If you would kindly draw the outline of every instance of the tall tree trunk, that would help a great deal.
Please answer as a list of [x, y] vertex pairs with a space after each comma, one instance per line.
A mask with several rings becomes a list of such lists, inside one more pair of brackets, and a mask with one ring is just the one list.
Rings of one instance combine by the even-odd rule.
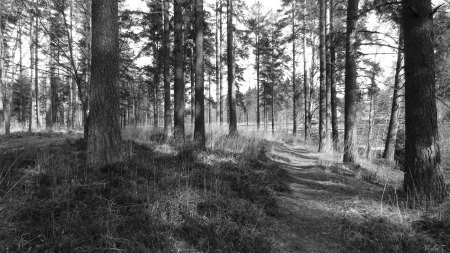
[[[39, 78], [38, 63], [39, 59], [38, 55], [39, 39], [38, 21], [38, 17], [36, 14], [35, 19], [35, 45], [34, 49], [35, 49], [34, 53], [35, 55], [34, 66], [35, 74], [34, 78], [35, 86], [36, 116], [36, 127], [40, 129], [40, 120], [39, 118], [40, 114], [39, 93]], [[38, 4], [37, 0], [36, 0], [35, 4], [37, 5]]]
[[257, 127], [257, 131], [261, 130], [260, 129], [261, 114], [260, 109], [260, 61], [259, 42], [259, 31], [257, 32], [256, 43], [256, 66], [257, 78], [256, 83], [257, 103], [256, 107]]
[[[6, 101], [6, 87], [5, 83], [3, 79], [4, 71], [4, 59], [3, 61], [4, 55], [4, 51], [3, 24], [3, 14], [1, 9], [0, 11], [0, 125], [1, 127], [5, 123], [5, 119], [6, 113], [4, 109], [4, 105]], [[4, 9], [3, 8], [3, 6], [0, 6], [0, 8]], [[5, 135], [6, 133], [6, 128], [5, 130]], [[2, 3], [4, 2], [0, 2], [0, 4]]]
[[175, 27], [174, 32], [175, 42], [174, 46], [175, 64], [175, 73], [174, 96], [174, 122], [175, 138], [185, 141], [185, 116], [185, 91], [184, 70], [183, 29], [182, 6], [185, 1], [183, 0], [174, 0], [174, 23]]
[[30, 89], [29, 96], [30, 100], [29, 104], [30, 108], [29, 119], [29, 125], [28, 132], [30, 133], [32, 132], [33, 114], [34, 107], [33, 98], [33, 78], [34, 60], [34, 56], [33, 52], [34, 52], [33, 30], [34, 20], [34, 16], [30, 15], [30, 65]]
[[319, 76], [320, 84], [319, 112], [319, 152], [325, 151], [327, 143], [327, 139], [326, 132], [327, 134], [326, 123], [326, 44], [326, 7], [325, 0], [319, 0], [319, 36], [320, 40], [319, 47], [320, 69], [320, 78]]
[[169, 46], [170, 40], [169, 35], [170, 37], [169, 24], [170, 21], [169, 16], [169, 5], [168, 0], [164, 0], [164, 11], [163, 15], [164, 21], [164, 40], [163, 44], [164, 62], [164, 121], [164, 134], [166, 138], [172, 136], [172, 127], [171, 108], [170, 73], [170, 66], [169, 51], [170, 47]]
[[204, 99], [204, 40], [203, 29], [204, 19], [203, 0], [196, 0], [195, 5], [196, 8], [195, 13], [196, 13], [195, 18], [196, 35], [195, 44], [196, 51], [195, 78], [195, 117], [194, 140], [198, 148], [204, 149], [206, 141], [205, 126]]
[[310, 140], [310, 98], [309, 100], [310, 92], [308, 79], [307, 62], [306, 45], [307, 37], [306, 39], [307, 34], [306, 29], [306, 0], [304, 0], [303, 5], [303, 41], [302, 45], [303, 49], [303, 73], [304, 79], [303, 77], [304, 87], [304, 110], [305, 108], [304, 117], [304, 132], [305, 142]]
[[219, 124], [220, 122], [220, 91], [219, 93], [220, 85], [220, 72], [219, 74], [221, 62], [220, 56], [219, 45], [220, 36], [219, 31], [219, 0], [216, 0], [216, 32], [215, 37], [216, 57], [216, 64], [215, 68], [216, 74], [216, 123]]
[[223, 96], [222, 91], [223, 93], [223, 80], [222, 61], [222, 46], [223, 42], [222, 29], [223, 24], [222, 19], [222, 12], [223, 14], [222, 7], [223, 3], [222, 0], [220, 0], [219, 7], [219, 12], [220, 16], [219, 21], [220, 21], [219, 26], [219, 30], [220, 40], [219, 45], [220, 69], [219, 68], [220, 74], [220, 85], [219, 89], [220, 105], [220, 125], [224, 124], [223, 123], [223, 113], [224, 109]]
[[91, 94], [87, 148], [87, 166], [95, 168], [122, 160], [122, 149], [120, 125], [120, 115], [118, 86], [119, 60], [119, 35], [118, 12], [118, 1], [114, 0], [92, 1], [92, 37]]
[[429, 201], [442, 202], [447, 196], [441, 164], [436, 102], [433, 36], [433, 12], [431, 0], [402, 0], [403, 14], [405, 61], [405, 131], [406, 137], [405, 150], [406, 148], [404, 183], [405, 190], [412, 197], [424, 203]]
[[295, 1], [292, 1], [292, 25], [293, 47], [293, 68], [292, 77], [293, 97], [293, 136], [296, 136], [297, 128], [297, 107], [296, 102], [297, 98], [296, 87], [296, 70], [295, 65], [296, 61], [296, 42], [295, 21]]
[[[190, 66], [191, 74], [190, 78], [191, 84], [191, 109], [191, 125], [195, 124], [194, 123], [195, 113], [195, 98], [196, 72], [196, 60], [195, 62], [196, 56], [195, 54], [196, 50], [194, 45], [191, 49], [191, 62]], [[196, 29], [195, 27], [194, 30]], [[194, 0], [196, 1], [198, 0]]]
[[271, 116], [272, 130], [272, 134], [276, 133], [275, 132], [274, 115], [274, 108], [275, 98], [274, 100], [275, 94], [275, 83], [274, 64], [274, 27], [272, 27], [271, 46], [271, 81], [272, 85], [271, 104]]
[[346, 56], [345, 79], [345, 122], [344, 145], [344, 151], [343, 162], [355, 162], [357, 158], [357, 148], [356, 143], [357, 139], [357, 130], [356, 123], [358, 87], [356, 82], [357, 76], [357, 34], [356, 25], [358, 17], [358, 8], [359, 0], [348, 0], [347, 17], [346, 46]]
[[158, 108], [159, 100], [159, 92], [160, 72], [161, 67], [160, 54], [160, 49], [158, 43], [158, 41], [155, 41], [154, 45], [154, 49], [155, 55], [154, 53], [155, 61], [155, 65], [153, 78], [154, 88], [154, 128], [158, 128], [159, 126], [159, 106]]
[[211, 119], [212, 121], [211, 114], [211, 103], [212, 99], [211, 94], [211, 78], [212, 72], [211, 74], [212, 70], [210, 69], [209, 68], [208, 83], [208, 124], [211, 125]]
[[229, 111], [229, 116], [230, 120], [229, 123], [229, 127], [230, 135], [237, 133], [237, 127], [236, 104], [235, 79], [235, 62], [234, 45], [233, 41], [234, 41], [233, 35], [234, 31], [233, 18], [233, 0], [227, 0], [228, 5], [227, 6], [227, 52], [228, 74], [228, 89]]
[[399, 43], [397, 53], [397, 61], [395, 73], [394, 88], [390, 119], [385, 144], [385, 149], [382, 157], [388, 160], [393, 161], [395, 157], [395, 148], [397, 139], [397, 135], [399, 123], [400, 101], [401, 96], [400, 92], [401, 86], [400, 79], [401, 67], [402, 69], [403, 54], [402, 50], [403, 46], [403, 30], [401, 25], [399, 28]]
[[330, 100], [331, 108], [331, 118], [332, 136], [332, 140], [334, 145], [334, 149], [337, 150], [339, 143], [338, 123], [337, 114], [337, 92], [335, 79], [336, 59], [335, 35], [334, 26], [334, 0], [330, 0], [329, 5], [330, 3], [330, 80], [331, 96]]
[[50, 70], [48, 74], [47, 74], [45, 90], [46, 90], [46, 97], [45, 106], [46, 114], [45, 118], [46, 128], [47, 131], [51, 131], [52, 127], [52, 91], [51, 86], [52, 78], [52, 70], [51, 72], [52, 66], [52, 61], [53, 63], [52, 56], [52, 51], [53, 47], [51, 45], [51, 41], [49, 44], [48, 51], [49, 49], [48, 59]]

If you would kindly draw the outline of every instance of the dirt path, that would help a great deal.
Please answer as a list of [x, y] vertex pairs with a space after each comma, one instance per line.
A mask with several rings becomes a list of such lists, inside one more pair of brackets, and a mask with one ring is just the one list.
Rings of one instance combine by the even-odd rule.
[[273, 160], [282, 164], [290, 172], [292, 179], [291, 183], [292, 193], [279, 195], [279, 202], [281, 209], [281, 214], [278, 220], [278, 229], [275, 240], [275, 252], [336, 252], [343, 251], [344, 243], [341, 238], [339, 230], [345, 210], [346, 203], [362, 198], [375, 198], [381, 194], [382, 189], [378, 186], [356, 179], [352, 171], [347, 170], [340, 173], [331, 172], [322, 166], [317, 165], [319, 154], [300, 148], [285, 145], [274, 147], [271, 156]]

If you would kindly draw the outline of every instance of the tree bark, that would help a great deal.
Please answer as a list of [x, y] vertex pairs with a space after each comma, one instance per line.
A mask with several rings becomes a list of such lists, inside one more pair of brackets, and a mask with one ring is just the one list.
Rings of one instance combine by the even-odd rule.
[[[3, 40], [4, 42], [3, 35], [3, 15], [1, 11], [0, 12], [0, 125], [1, 127], [5, 123], [6, 113], [4, 109], [4, 107], [6, 100], [5, 95], [6, 91], [6, 87], [3, 79], [4, 65], [4, 59], [3, 61], [4, 55], [4, 45]], [[4, 6], [0, 6], [1, 9]], [[5, 130], [5, 135], [6, 133], [6, 128]]]
[[118, 1], [114, 0], [92, 1], [92, 53], [91, 76], [91, 94], [88, 132], [87, 151], [87, 166], [95, 168], [108, 164], [122, 161], [122, 156], [120, 122], [119, 94], [118, 89], [119, 57], [119, 35], [118, 12]]
[[221, 36], [219, 33], [219, 0], [216, 0], [216, 32], [215, 37], [216, 57], [216, 64], [215, 68], [216, 72], [216, 123], [219, 124], [220, 122], [220, 91], [219, 93], [220, 85], [220, 72], [219, 74], [221, 62], [220, 56], [219, 45], [219, 41]]
[[175, 138], [185, 141], [185, 91], [184, 70], [183, 29], [182, 6], [184, 4], [184, 0], [174, 0], [174, 23], [175, 27], [174, 32], [175, 42], [174, 46], [175, 64], [175, 73], [174, 96], [174, 122]]
[[164, 0], [164, 8], [163, 12], [164, 24], [164, 35], [163, 33], [164, 39], [163, 47], [164, 61], [164, 119], [164, 134], [166, 138], [172, 136], [172, 128], [171, 107], [171, 103], [170, 70], [170, 61], [169, 56], [170, 58], [169, 52], [170, 48], [169, 46], [170, 40], [169, 21], [170, 23], [169, 14], [169, 5], [168, 0]]
[[331, 117], [332, 139], [335, 151], [338, 149], [339, 143], [338, 120], [337, 117], [337, 92], [335, 79], [336, 59], [335, 35], [334, 26], [334, 0], [330, 0], [329, 5], [330, 3], [330, 80], [331, 96], [330, 100], [331, 108]]
[[302, 45], [303, 49], [303, 72], [304, 79], [303, 77], [304, 87], [304, 106], [305, 110], [304, 121], [304, 126], [305, 142], [310, 140], [310, 101], [309, 97], [310, 92], [308, 78], [307, 62], [306, 47], [306, 38], [307, 34], [306, 25], [306, 0], [304, 0], [303, 5], [303, 41]]
[[433, 12], [431, 0], [402, 0], [403, 16], [405, 59], [405, 130], [406, 138], [405, 149], [406, 153], [405, 162], [404, 189], [413, 198], [424, 204], [442, 202], [447, 196], [441, 164], [436, 102], [433, 36]]
[[220, 103], [219, 101], [220, 107], [220, 125], [224, 124], [223, 123], [223, 113], [224, 109], [223, 96], [222, 91], [223, 93], [223, 81], [222, 62], [222, 46], [223, 42], [222, 29], [223, 22], [222, 21], [222, 0], [220, 0], [219, 7], [219, 12], [220, 16], [219, 21], [220, 22], [219, 27], [219, 32], [220, 38], [219, 47], [220, 67], [220, 84], [219, 91]]
[[295, 65], [296, 61], [296, 43], [295, 22], [295, 1], [292, 1], [292, 31], [293, 41], [292, 45], [293, 49], [293, 60], [292, 64], [293, 68], [292, 77], [293, 98], [293, 136], [296, 136], [297, 130], [297, 107], [296, 103], [297, 97], [296, 90], [296, 70]]
[[228, 74], [228, 85], [229, 119], [230, 117], [229, 127], [230, 135], [237, 134], [237, 127], [236, 104], [235, 79], [235, 61], [233, 37], [234, 32], [233, 17], [233, 0], [227, 0], [228, 5], [227, 6], [227, 52]]
[[34, 60], [34, 56], [33, 52], [34, 52], [33, 26], [34, 16], [30, 14], [30, 35], [29, 33], [30, 39], [30, 90], [29, 94], [30, 100], [29, 104], [30, 108], [29, 119], [29, 125], [28, 132], [30, 133], [32, 132], [33, 114], [34, 109], [33, 98], [33, 80]]
[[[191, 97], [190, 102], [191, 108], [191, 125], [195, 124], [194, 123], [195, 113], [195, 98], [196, 72], [196, 62], [195, 57], [196, 59], [195, 52], [196, 52], [195, 45], [191, 48], [191, 62], [190, 66], [191, 74], [190, 80], [191, 84]], [[194, 38], [194, 43], [196, 42]], [[196, 0], [195, 0], [193, 1], [198, 1]], [[193, 29], [196, 30], [196, 28]]]
[[403, 30], [400, 24], [399, 31], [399, 43], [397, 53], [397, 59], [395, 75], [394, 86], [393, 99], [392, 103], [390, 119], [385, 144], [385, 149], [382, 157], [388, 160], [393, 161], [395, 157], [395, 150], [398, 130], [399, 124], [400, 100], [401, 96], [400, 91], [401, 90], [400, 75], [402, 66], [403, 56], [402, 47], [403, 49]]
[[195, 119], [194, 136], [194, 140], [198, 148], [205, 149], [206, 138], [205, 129], [204, 97], [204, 40], [203, 29], [204, 19], [203, 0], [196, 0], [195, 4], [196, 10], [195, 21], [196, 33], [195, 46], [196, 50], [195, 79]]
[[[39, 78], [38, 63], [39, 59], [38, 54], [39, 41], [38, 43], [39, 37], [38, 39], [39, 34], [38, 25], [38, 17], [39, 16], [35, 15], [35, 41], [34, 52], [35, 56], [34, 65], [35, 74], [34, 77], [35, 88], [36, 118], [36, 127], [40, 129], [40, 121], [39, 117], [40, 113], [39, 94]], [[37, 5], [38, 4], [37, 0], [36, 0], [35, 4]], [[36, 10], [37, 12], [37, 8], [36, 6]]]
[[356, 144], [357, 132], [356, 122], [358, 87], [356, 82], [357, 76], [357, 34], [356, 25], [358, 17], [358, 8], [359, 0], [348, 0], [347, 17], [346, 46], [346, 56], [345, 79], [345, 122], [344, 145], [344, 151], [343, 162], [355, 162], [357, 158], [357, 148]]
[[326, 90], [326, 44], [326, 7], [325, 0], [319, 0], [319, 48], [320, 70], [320, 75], [319, 79], [320, 83], [319, 112], [319, 147], [318, 152], [322, 152], [326, 149], [327, 141], [327, 137], [326, 135], [327, 131], [326, 126]]

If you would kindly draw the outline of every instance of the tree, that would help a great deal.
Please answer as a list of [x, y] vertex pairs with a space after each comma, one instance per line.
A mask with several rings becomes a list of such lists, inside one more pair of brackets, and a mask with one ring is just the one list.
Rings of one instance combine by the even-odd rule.
[[164, 65], [164, 124], [164, 136], [169, 137], [172, 133], [172, 128], [171, 107], [170, 76], [170, 66], [169, 51], [170, 47], [169, 46], [170, 40], [169, 35], [170, 37], [169, 24], [170, 20], [169, 19], [169, 5], [168, 0], [163, 0], [163, 16], [164, 20], [163, 43]]
[[227, 53], [228, 75], [228, 92], [229, 114], [230, 119], [229, 124], [229, 129], [231, 135], [237, 133], [237, 123], [236, 108], [235, 73], [235, 61], [234, 48], [233, 37], [234, 29], [233, 20], [233, 0], [227, 0]]
[[386, 139], [385, 144], [385, 148], [383, 154], [383, 158], [388, 160], [393, 161], [395, 156], [395, 149], [397, 137], [399, 123], [400, 101], [401, 96], [400, 91], [402, 87], [400, 80], [400, 76], [403, 58], [403, 29], [399, 26], [399, 43], [397, 53], [397, 60], [395, 73], [394, 88], [392, 102], [390, 119]]
[[433, 15], [438, 9], [432, 9], [431, 0], [402, 0], [403, 13], [405, 68], [405, 132], [406, 136], [405, 149], [405, 161], [404, 190], [412, 197], [425, 203], [429, 201], [442, 202], [447, 195], [442, 171], [437, 120], [435, 77], [433, 38]]
[[185, 136], [185, 118], [185, 93], [184, 70], [183, 29], [182, 8], [183, 3], [184, 5], [184, 0], [174, 0], [174, 24], [175, 28], [174, 30], [175, 42], [174, 46], [175, 66], [174, 102], [174, 122], [175, 138], [184, 140]]
[[122, 147], [119, 114], [120, 116], [119, 105], [118, 83], [119, 61], [119, 36], [118, 13], [118, 1], [112, 0], [92, 1], [92, 53], [91, 76], [91, 88], [90, 111], [88, 123], [87, 158], [87, 162], [88, 166], [95, 168], [122, 160], [121, 145]]
[[206, 141], [205, 126], [204, 103], [204, 48], [203, 41], [204, 43], [203, 31], [204, 19], [203, 0], [196, 0], [195, 5], [196, 8], [195, 13], [196, 13], [195, 17], [196, 37], [195, 41], [196, 55], [196, 64], [195, 68], [196, 72], [195, 95], [195, 117], [194, 140], [198, 147], [204, 149]]
[[319, 0], [319, 34], [320, 42], [319, 47], [320, 69], [320, 88], [319, 111], [319, 152], [325, 151], [327, 144], [328, 137], [327, 139], [326, 116], [327, 112], [326, 97], [326, 5], [325, 0]]
[[306, 11], [306, 5], [307, 1], [305, 0], [303, 2], [303, 32], [303, 38], [302, 42], [303, 54], [303, 80], [304, 106], [305, 110], [304, 115], [304, 129], [305, 141], [310, 141], [311, 136], [310, 132], [311, 124], [311, 108], [310, 89], [308, 77], [307, 64], [307, 55], [306, 51], [307, 41], [307, 34]]
[[331, 114], [332, 136], [333, 143], [336, 150], [339, 142], [338, 124], [337, 117], [337, 93], [335, 76], [336, 64], [336, 46], [334, 24], [335, 8], [335, 4], [334, 0], [329, 0], [330, 10], [330, 78], [329, 76], [330, 81], [331, 97], [330, 103], [331, 109]]
[[343, 162], [355, 162], [357, 157], [356, 142], [357, 129], [356, 124], [357, 101], [358, 95], [358, 88], [356, 80], [357, 78], [357, 32], [356, 25], [358, 18], [358, 8], [359, 0], [349, 0], [347, 10], [347, 20], [346, 43], [345, 85], [345, 120], [344, 143], [344, 151]]

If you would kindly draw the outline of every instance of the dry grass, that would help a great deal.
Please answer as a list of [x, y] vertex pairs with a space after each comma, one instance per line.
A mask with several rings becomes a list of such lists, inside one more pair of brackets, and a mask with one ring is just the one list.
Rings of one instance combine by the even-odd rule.
[[230, 138], [217, 131], [208, 130], [208, 151], [193, 150], [191, 144], [182, 144], [162, 138], [161, 130], [142, 129], [127, 129], [124, 134], [133, 153], [132, 159], [96, 170], [89, 170], [84, 166], [85, 154], [85, 144], [82, 138], [37, 149], [29, 148], [14, 152], [4, 152], [0, 154], [0, 252], [204, 252], [270, 252], [272, 245], [270, 230], [271, 223], [268, 217], [277, 215], [278, 209], [274, 193], [289, 191], [287, 172], [265, 158], [265, 151], [270, 149], [270, 143], [252, 134]]
[[[375, 198], [358, 196], [343, 203], [342, 209], [344, 216], [340, 232], [345, 243], [344, 252], [450, 252], [450, 199], [442, 204], [431, 207], [426, 210], [410, 201], [403, 192], [403, 173], [397, 163], [374, 157], [369, 159], [358, 157], [358, 164], [342, 164], [342, 154], [335, 153], [322, 156], [319, 160], [318, 165], [328, 172], [347, 176], [369, 182], [383, 191]], [[444, 169], [446, 174], [447, 182], [450, 178], [447, 163], [450, 164], [450, 132], [448, 128], [441, 128], [441, 148]]]

